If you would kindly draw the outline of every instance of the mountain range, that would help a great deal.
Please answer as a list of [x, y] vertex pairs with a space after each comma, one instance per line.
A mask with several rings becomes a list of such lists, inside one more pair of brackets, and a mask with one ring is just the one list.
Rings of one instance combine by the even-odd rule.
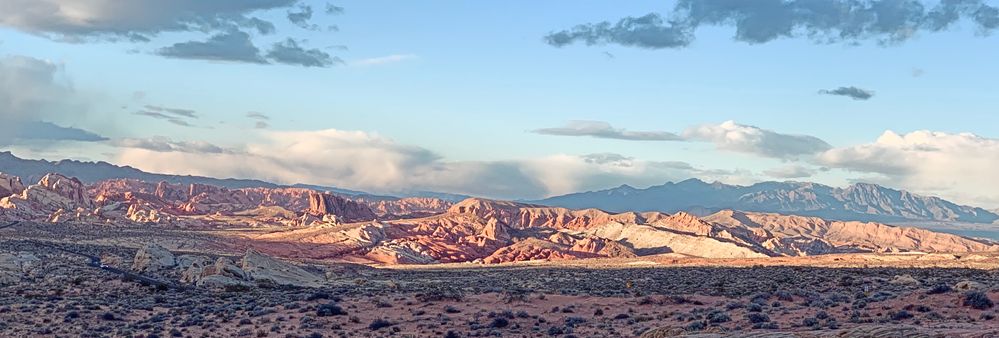
[[[857, 183], [845, 188], [837, 188], [815, 183], [799, 182], [763, 182], [748, 186], [729, 185], [717, 182], [709, 183], [696, 179], [641, 189], [625, 185], [611, 189], [563, 195], [526, 203], [577, 209], [593, 208], [611, 212], [643, 212], [654, 211], [668, 213], [682, 211], [703, 216], [723, 210], [734, 210], [812, 216], [835, 220], [888, 222], [925, 221], [992, 223], [999, 220], [999, 210], [991, 211], [980, 208], [960, 205], [937, 197], [928, 197], [867, 183]], [[70, 160], [51, 161], [22, 159], [9, 152], [0, 152], [0, 172], [19, 177], [26, 182], [36, 182], [49, 173], [57, 173], [78, 179], [85, 184], [94, 184], [105, 180], [124, 179], [185, 185], [198, 184], [234, 189], [253, 188], [299, 188], [318, 191], [326, 191], [371, 202], [382, 201], [394, 201], [405, 198], [429, 198], [455, 203], [470, 197], [465, 195], [422, 191], [415, 191], [391, 196], [326, 186], [298, 184], [288, 186], [256, 180], [149, 173], [129, 166], [119, 166], [105, 162], [89, 162]]]
[[614, 212], [633, 211], [654, 211], [670, 213], [684, 211], [704, 216], [724, 209], [812, 216], [838, 220], [890, 222], [913, 220], [982, 223], [992, 223], [999, 219], [999, 214], [981, 208], [961, 205], [936, 197], [929, 197], [866, 183], [857, 183], [844, 188], [837, 188], [815, 183], [801, 182], [764, 182], [746, 186], [730, 185], [717, 182], [709, 183], [696, 179], [691, 179], [676, 183], [670, 182], [663, 185], [640, 189], [625, 185], [611, 189], [562, 195], [532, 202], [538, 204], [576, 209], [593, 208]]
[[227, 178], [223, 179], [201, 176], [160, 174], [147, 172], [128, 166], [120, 166], [102, 161], [95, 162], [71, 160], [66, 159], [57, 161], [22, 159], [8, 151], [0, 152], [0, 172], [16, 176], [27, 182], [34, 182], [39, 180], [48, 173], [57, 173], [79, 179], [82, 183], [89, 184], [112, 179], [132, 179], [150, 182], [163, 182], [186, 185], [191, 184], [201, 184], [222, 187], [231, 189], [250, 188], [268, 188], [291, 187], [333, 192], [342, 195], [364, 197], [369, 200], [376, 199], [386, 200], [407, 197], [428, 197], [439, 198], [452, 201], [459, 201], [469, 197], [463, 195], [418, 191], [403, 193], [398, 196], [378, 195], [365, 192], [334, 187], [305, 184], [296, 184], [287, 186], [259, 180]]

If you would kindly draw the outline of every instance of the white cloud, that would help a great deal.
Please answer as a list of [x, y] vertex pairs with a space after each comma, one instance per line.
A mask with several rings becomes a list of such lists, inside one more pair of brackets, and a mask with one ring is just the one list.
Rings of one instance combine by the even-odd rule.
[[559, 154], [534, 159], [511, 161], [447, 161], [435, 153], [423, 148], [399, 144], [389, 139], [370, 133], [329, 129], [316, 131], [259, 131], [258, 142], [236, 147], [220, 147], [197, 142], [178, 142], [162, 139], [117, 141], [115, 145], [123, 147], [116, 160], [120, 163], [155, 172], [261, 179], [285, 184], [304, 183], [343, 187], [381, 193], [389, 193], [408, 190], [427, 190], [467, 194], [498, 198], [536, 198], [622, 184], [643, 185], [661, 184], [666, 181], [698, 176], [707, 179], [723, 179], [742, 174], [737, 172], [701, 170], [682, 162], [663, 162], [643, 161], [615, 154], [599, 154], [582, 156]]
[[866, 173], [876, 174], [869, 179], [879, 183], [924, 193], [937, 195], [963, 203], [993, 207], [999, 205], [999, 181], [996, 170], [999, 166], [999, 139], [987, 138], [967, 133], [955, 134], [927, 131], [917, 131], [902, 135], [888, 130], [872, 143], [832, 149], [818, 156], [818, 163], [831, 167]]
[[96, 141], [104, 138], [89, 131], [76, 128], [75, 124], [83, 120], [89, 109], [89, 100], [78, 93], [66, 75], [62, 65], [44, 60], [21, 56], [0, 57], [0, 145], [6, 145], [18, 139]]
[[351, 62], [351, 65], [360, 66], [374, 66], [400, 62], [404, 61], [418, 58], [418, 56], [413, 54], [396, 54], [380, 57], [362, 59]]
[[770, 177], [781, 179], [790, 179], [807, 178], [816, 174], [818, 170], [799, 165], [788, 165], [763, 171], [764, 174]]
[[165, 31], [196, 31], [223, 30], [235, 27], [252, 28], [265, 34], [274, 31], [273, 24], [247, 15], [256, 11], [286, 8], [298, 0], [216, 0], [212, 1], [194, 0], [131, 0], [127, 1], [107, 0], [2, 0], [0, 4], [0, 25], [14, 28], [26, 32], [63, 40], [78, 41], [104, 37], [146, 41], [149, 37]]
[[822, 140], [813, 136], [801, 135], [783, 134], [753, 126], [739, 124], [733, 121], [727, 121], [717, 125], [709, 124], [690, 128], [681, 133], [684, 139], [711, 142], [719, 149], [753, 154], [768, 157], [783, 159], [793, 159], [816, 154], [831, 148], [829, 144]]

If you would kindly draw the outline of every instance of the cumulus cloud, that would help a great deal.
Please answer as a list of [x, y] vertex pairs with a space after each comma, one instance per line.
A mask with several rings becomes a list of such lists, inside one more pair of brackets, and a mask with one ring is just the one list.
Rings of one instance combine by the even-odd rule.
[[293, 39], [289, 38], [285, 40], [274, 44], [266, 56], [271, 60], [278, 63], [308, 67], [327, 67], [343, 62], [340, 58], [332, 56], [318, 49], [306, 49]]
[[534, 133], [546, 135], [567, 136], [585, 136], [599, 138], [642, 141], [675, 141], [683, 139], [680, 136], [673, 133], [662, 131], [630, 131], [625, 129], [615, 128], [609, 123], [601, 121], [570, 121], [565, 127], [545, 128], [534, 130]]
[[0, 145], [8, 145], [18, 140], [55, 140], [78, 141], [101, 141], [103, 137], [95, 133], [78, 128], [60, 126], [53, 122], [82, 121], [88, 111], [88, 101], [79, 95], [68, 79], [61, 65], [33, 58], [20, 56], [0, 57]]
[[987, 138], [967, 133], [955, 134], [927, 131], [917, 131], [904, 134], [887, 131], [871, 143], [832, 149], [820, 155], [817, 160], [821, 165], [874, 175], [867, 179], [883, 184], [900, 187], [919, 192], [935, 194], [964, 203], [999, 206], [999, 180], [995, 179], [996, 173], [995, 168], [999, 167], [999, 139]]
[[829, 90], [820, 90], [819, 93], [821, 94], [828, 95], [843, 96], [848, 97], [854, 100], [868, 100], [874, 96], [874, 92], [869, 90], [859, 88], [851, 86], [849, 87], [839, 87], [835, 89]]
[[98, 39], [124, 39], [136, 41], [147, 41], [152, 37], [164, 32], [191, 31], [200, 32], [238, 28], [254, 29], [261, 33], [272, 33], [275, 25], [251, 15], [256, 12], [290, 7], [299, 0], [217, 0], [213, 1], [193, 0], [174, 0], [170, 1], [148, 0], [115, 1], [97, 0], [0, 0], [0, 24], [25, 32], [64, 41], [84, 41]]
[[769, 177], [781, 179], [792, 179], [807, 178], [815, 175], [818, 171], [815, 169], [799, 165], [789, 165], [785, 166], [766, 170], [763, 173]]
[[690, 128], [682, 132], [682, 137], [687, 140], [711, 142], [719, 149], [753, 154], [768, 157], [782, 159], [794, 159], [804, 156], [815, 155], [831, 148], [829, 144], [818, 138], [806, 135], [783, 134], [753, 126], [739, 124], [733, 121], [727, 121], [717, 125], [708, 124]]
[[336, 186], [385, 193], [409, 190], [429, 190], [501, 198], [537, 198], [585, 189], [597, 189], [624, 183], [639, 185], [659, 184], [666, 180], [686, 178], [695, 175], [718, 177], [732, 173], [696, 169], [687, 163], [643, 161], [617, 154], [566, 155], [560, 154], [533, 159], [509, 161], [448, 161], [428, 149], [400, 144], [375, 134], [354, 131], [321, 130], [317, 131], [260, 131], [254, 142], [240, 146], [238, 150], [200, 144], [195, 145], [164, 139], [138, 139], [116, 140], [114, 144], [123, 148], [118, 157], [118, 162], [150, 171], [214, 176], [255, 178], [282, 183], [307, 183]]
[[188, 59], [266, 64], [267, 62], [260, 54], [260, 50], [253, 44], [248, 33], [237, 30], [216, 34], [204, 41], [190, 41], [177, 43], [173, 45], [159, 49], [156, 53], [169, 58]]
[[550, 45], [559, 47], [575, 43], [596, 44], [613, 44], [654, 49], [687, 47], [693, 40], [697, 29], [703, 26], [718, 26], [735, 28], [735, 40], [751, 44], [760, 44], [783, 38], [806, 38], [818, 43], [858, 43], [871, 40], [881, 45], [901, 43], [921, 32], [936, 32], [950, 28], [962, 20], [974, 23], [980, 32], [988, 33], [999, 27], [999, 10], [981, 0], [943, 0], [929, 7], [919, 0], [769, 0], [755, 1], [733, 0], [679, 0], [670, 13], [664, 15], [653, 13], [638, 17], [626, 17], [613, 23], [607, 21], [580, 25], [570, 29], [550, 33], [544, 39]]

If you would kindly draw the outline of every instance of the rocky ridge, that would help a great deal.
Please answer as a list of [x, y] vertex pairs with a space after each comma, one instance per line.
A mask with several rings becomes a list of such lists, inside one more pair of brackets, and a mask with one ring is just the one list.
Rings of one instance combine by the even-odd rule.
[[304, 229], [272, 233], [258, 237], [261, 241], [307, 243], [317, 245], [315, 257], [354, 257], [384, 264], [418, 264], [464, 262], [499, 263], [538, 260], [627, 257], [664, 254], [692, 257], [737, 259], [861, 252], [964, 252], [993, 251], [999, 248], [991, 242], [912, 228], [897, 227], [876, 223], [828, 221], [820, 218], [731, 211], [724, 211], [701, 218], [683, 212], [670, 215], [659, 213], [609, 213], [594, 209], [576, 210], [543, 207], [515, 202], [469, 199], [453, 205], [446, 213], [429, 217], [323, 229]]
[[991, 223], [999, 220], [999, 213], [975, 207], [961, 205], [936, 197], [922, 196], [906, 191], [886, 188], [875, 184], [859, 183], [843, 188], [838, 188], [810, 182], [764, 182], [746, 186], [730, 185], [717, 182], [709, 183], [694, 179], [671, 183], [640, 189], [624, 185], [616, 188], [557, 196], [534, 202], [539, 204], [577, 209], [592, 208], [613, 211], [655, 211], [671, 213], [679, 211], [695, 211], [704, 215], [727, 209], [748, 211], [803, 215], [842, 220], [877, 221], [883, 222], [905, 220], [940, 221], [955, 221], [977, 223]]

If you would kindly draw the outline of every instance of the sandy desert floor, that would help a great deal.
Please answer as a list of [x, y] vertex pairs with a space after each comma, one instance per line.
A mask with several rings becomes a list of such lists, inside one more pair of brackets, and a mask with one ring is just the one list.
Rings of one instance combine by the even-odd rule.
[[[140, 241], [173, 240], [182, 251], [224, 255], [244, 244], [215, 233], [129, 229], [102, 229], [102, 233], [89, 227], [21, 226], [0, 230], [0, 253], [33, 255], [39, 262], [20, 280], [0, 285], [0, 336], [125, 337], [366, 337], [684, 337], [990, 337], [999, 336], [999, 312], [991, 300], [999, 300], [997, 258], [986, 255], [839, 255], [807, 260], [793, 258], [768, 260], [718, 261], [665, 256], [626, 261], [538, 262], [484, 267], [465, 264], [413, 267], [378, 267], [338, 263], [311, 267], [325, 272], [328, 281], [323, 288], [251, 288], [217, 291], [191, 287], [171, 288], [148, 285], [90, 265], [86, 258], [70, 252], [102, 257], [105, 263], [128, 267]], [[168, 282], [171, 276], [151, 276]]]

